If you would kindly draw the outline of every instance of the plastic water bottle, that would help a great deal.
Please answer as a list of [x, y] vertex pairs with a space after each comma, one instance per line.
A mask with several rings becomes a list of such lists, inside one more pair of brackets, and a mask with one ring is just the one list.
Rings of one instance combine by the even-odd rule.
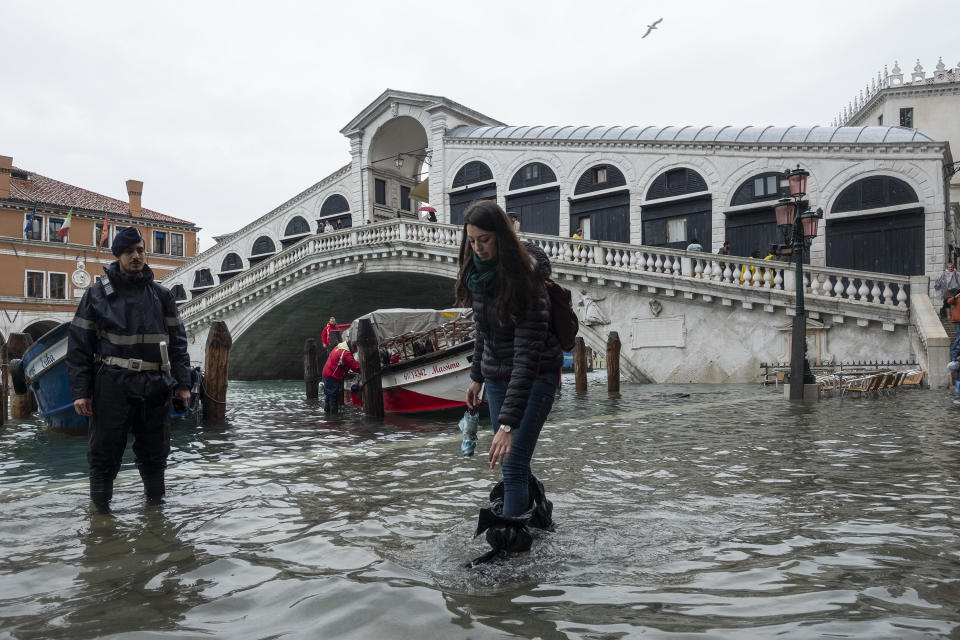
[[477, 435], [479, 424], [479, 412], [470, 412], [468, 409], [457, 425], [463, 434], [463, 439], [461, 445], [461, 454], [465, 457], [470, 457], [474, 455], [477, 441]]

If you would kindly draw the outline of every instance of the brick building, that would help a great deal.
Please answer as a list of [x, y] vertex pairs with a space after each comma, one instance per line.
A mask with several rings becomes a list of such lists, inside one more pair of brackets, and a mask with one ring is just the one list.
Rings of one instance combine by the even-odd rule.
[[[118, 231], [128, 226], [137, 226], [146, 241], [147, 260], [158, 280], [196, 255], [196, 235], [199, 229], [193, 223], [141, 207], [142, 181], [126, 181], [129, 198], [126, 202], [59, 181], [13, 165], [12, 157], [0, 156], [0, 335], [5, 337], [14, 332], [28, 332], [36, 338], [60, 322], [70, 319], [83, 292], [114, 258], [109, 249], [110, 242]], [[63, 237], [56, 236], [72, 209], [70, 231]], [[100, 251], [97, 246], [105, 219], [109, 235]]]

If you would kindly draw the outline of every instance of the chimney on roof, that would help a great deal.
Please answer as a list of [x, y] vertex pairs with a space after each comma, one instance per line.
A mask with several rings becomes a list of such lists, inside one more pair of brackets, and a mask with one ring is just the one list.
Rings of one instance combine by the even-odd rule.
[[10, 199], [10, 186], [12, 166], [12, 157], [0, 156], [0, 198], [6, 199]]
[[143, 182], [136, 180], [130, 179], [126, 181], [126, 185], [129, 199], [129, 212], [132, 217], [142, 217], [142, 212], [141, 201]]

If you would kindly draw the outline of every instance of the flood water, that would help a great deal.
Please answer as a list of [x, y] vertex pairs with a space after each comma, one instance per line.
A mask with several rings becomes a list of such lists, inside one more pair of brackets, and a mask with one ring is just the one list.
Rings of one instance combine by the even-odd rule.
[[623, 385], [621, 398], [608, 398], [601, 374], [582, 397], [574, 393], [570, 376], [540, 439], [534, 466], [554, 504], [557, 531], [539, 535], [531, 552], [473, 570], [462, 564], [487, 550], [483, 537], [472, 539], [477, 511], [498, 476], [484, 465], [491, 432], [482, 432], [476, 458], [461, 458], [456, 418], [367, 421], [355, 413], [331, 419], [302, 399], [302, 382], [231, 383], [227, 425], [176, 427], [164, 507], [145, 506], [136, 469], [127, 463], [117, 481], [113, 518], [91, 515], [87, 497], [85, 439], [50, 433], [35, 421], [0, 428], [0, 638], [591, 638], [960, 638], [960, 527], [957, 516], [960, 481], [960, 411], [949, 392], [902, 390], [891, 398], [827, 399], [812, 405], [791, 405], [772, 386]]

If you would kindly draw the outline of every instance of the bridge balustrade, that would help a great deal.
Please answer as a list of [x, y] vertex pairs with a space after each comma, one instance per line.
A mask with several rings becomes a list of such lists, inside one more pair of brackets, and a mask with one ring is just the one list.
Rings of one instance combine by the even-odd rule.
[[[779, 291], [789, 295], [796, 290], [795, 265], [791, 263], [630, 244], [522, 233], [524, 239], [532, 241], [543, 249], [559, 272], [586, 274], [587, 269], [596, 277], [611, 277], [616, 274], [642, 274], [648, 278], [707, 285], [717, 288], [716, 295], [723, 295], [723, 291]], [[231, 306], [234, 299], [264, 285], [275, 286], [276, 279], [291, 279], [290, 270], [301, 266], [311, 257], [335, 254], [366, 247], [389, 247], [397, 243], [420, 245], [424, 248], [435, 247], [447, 256], [456, 255], [461, 239], [461, 226], [410, 220], [392, 220], [309, 237], [180, 306], [181, 317], [197, 320], [206, 310], [226, 304]], [[804, 291], [809, 301], [842, 301], [866, 308], [909, 310], [909, 277], [804, 265]]]

